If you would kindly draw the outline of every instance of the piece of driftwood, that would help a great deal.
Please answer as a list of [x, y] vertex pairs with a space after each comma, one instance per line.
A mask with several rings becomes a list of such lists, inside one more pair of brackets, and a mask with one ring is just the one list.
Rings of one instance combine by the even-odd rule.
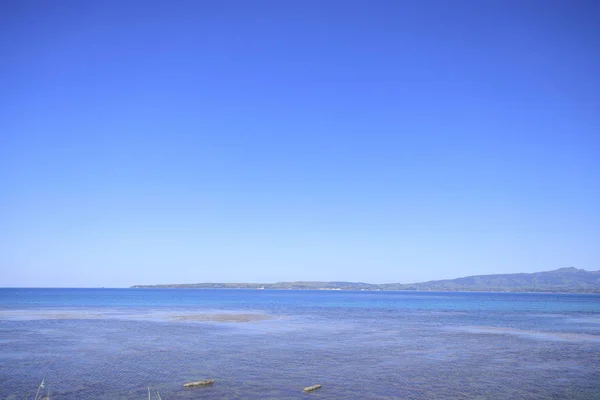
[[215, 381], [214, 379], [210, 379], [208, 380], [204, 380], [193, 382], [186, 383], [182, 386], [187, 388], [191, 387], [194, 387], [211, 385], [216, 382]]
[[321, 388], [323, 386], [320, 384], [315, 384], [317, 385], [310, 386], [303, 389], [303, 392], [310, 392]]

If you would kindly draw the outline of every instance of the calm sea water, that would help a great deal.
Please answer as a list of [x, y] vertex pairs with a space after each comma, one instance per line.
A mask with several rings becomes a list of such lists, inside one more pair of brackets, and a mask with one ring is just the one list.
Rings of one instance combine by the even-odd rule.
[[[53, 399], [146, 399], [148, 386], [164, 399], [282, 399], [309, 398], [332, 399], [600, 399], [600, 295], [542, 294], [225, 290], [95, 289], [0, 289], [0, 399], [32, 399], [42, 378]], [[183, 390], [182, 383], [208, 378], [216, 379], [214, 386]], [[320, 390], [304, 395], [301, 388], [318, 383], [324, 385]]]

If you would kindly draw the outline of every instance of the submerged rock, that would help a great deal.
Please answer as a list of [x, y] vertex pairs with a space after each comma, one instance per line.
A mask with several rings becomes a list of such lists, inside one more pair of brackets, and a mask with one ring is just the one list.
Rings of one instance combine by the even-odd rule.
[[272, 318], [271, 316], [260, 314], [244, 313], [219, 313], [215, 314], [200, 314], [178, 315], [169, 316], [171, 320], [182, 321], [212, 322], [231, 323], [243, 323], [264, 321]]
[[323, 386], [320, 384], [315, 384], [317, 385], [310, 386], [303, 389], [303, 392], [310, 392], [321, 388]]
[[207, 379], [209, 380], [204, 380], [193, 382], [186, 383], [182, 386], [187, 388], [191, 387], [194, 387], [211, 385], [216, 382], [215, 381], [214, 379]]

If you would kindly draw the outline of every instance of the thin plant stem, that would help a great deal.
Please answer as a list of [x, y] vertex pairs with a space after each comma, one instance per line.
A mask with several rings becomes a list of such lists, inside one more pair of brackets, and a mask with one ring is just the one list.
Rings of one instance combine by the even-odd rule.
[[37, 389], [36, 395], [34, 400], [38, 400], [38, 396], [41, 388], [45, 386], [44, 385], [45, 378], [44, 378], [38, 387], [38, 391]]

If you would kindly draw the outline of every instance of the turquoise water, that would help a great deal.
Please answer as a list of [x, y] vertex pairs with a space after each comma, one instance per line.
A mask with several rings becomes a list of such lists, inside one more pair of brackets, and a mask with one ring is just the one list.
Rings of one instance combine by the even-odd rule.
[[[147, 399], [147, 386], [160, 391], [162, 399], [287, 399], [313, 397], [327, 399], [356, 398], [381, 399], [403, 398], [494, 399], [600, 399], [600, 295], [546, 294], [231, 290], [136, 289], [0, 289], [0, 399], [31, 399], [43, 377], [52, 399]], [[212, 387], [183, 390], [182, 383], [207, 378], [217, 379]], [[323, 388], [310, 394], [302, 394], [302, 387], [323, 383]]]

